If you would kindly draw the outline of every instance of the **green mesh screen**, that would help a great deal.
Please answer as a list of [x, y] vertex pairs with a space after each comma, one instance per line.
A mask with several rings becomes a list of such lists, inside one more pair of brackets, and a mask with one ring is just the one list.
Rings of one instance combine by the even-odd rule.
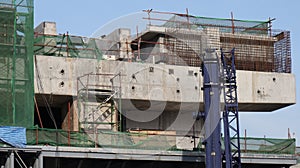
[[65, 146], [88, 147], [100, 147], [117, 148], [138, 149], [161, 150], [175, 150], [175, 137], [170, 136], [166, 135], [150, 135], [139, 133], [114, 132], [112, 131], [100, 131], [96, 133], [90, 132], [76, 132], [60, 130], [50, 129], [32, 128], [27, 130], [27, 145], [42, 145]]
[[34, 94], [33, 81], [33, 0], [0, 0], [0, 72], [0, 125], [13, 125], [17, 126], [30, 127], [33, 125], [34, 103], [33, 98]]
[[[60, 130], [50, 129], [32, 128], [27, 130], [27, 145], [36, 145], [71, 146], [82, 147], [117, 148], [132, 149], [155, 150], [184, 150], [177, 147], [176, 137], [172, 135], [168, 135], [164, 134], [157, 135], [142, 133], [123, 132], [105, 131], [98, 131], [97, 133], [89, 132], [76, 132]], [[245, 138], [241, 138], [241, 149], [243, 153], [277, 154], [295, 154], [295, 150], [296, 146], [295, 139], [282, 139], [262, 138], [258, 138], [249, 137]], [[198, 146], [198, 150], [203, 151], [201, 141]]]
[[[240, 138], [241, 152], [246, 153], [251, 153], [278, 154], [295, 154], [296, 144], [296, 140], [294, 139], [282, 139], [266, 138], [242, 137]], [[236, 142], [236, 139], [233, 139], [233, 142]]]
[[62, 35], [51, 35], [37, 34], [34, 39], [34, 54], [37, 55], [59, 56], [64, 56], [80, 58], [85, 58], [102, 59], [102, 54], [101, 50], [97, 47], [97, 42], [99, 46], [99, 39], [87, 38], [76, 36], [72, 36], [64, 34]]
[[297, 159], [297, 163], [300, 163], [300, 147], [296, 147], [296, 152], [295, 152]]
[[214, 18], [204, 17], [194, 16], [190, 16], [187, 18], [186, 16], [178, 15], [173, 15], [170, 19], [163, 24], [163, 26], [177, 28], [186, 28], [197, 29], [201, 29], [209, 27], [216, 27], [221, 31], [219, 32], [231, 33], [233, 30], [235, 33], [256, 34], [262, 34], [267, 35], [268, 31], [269, 21], [255, 21], [230, 19]]

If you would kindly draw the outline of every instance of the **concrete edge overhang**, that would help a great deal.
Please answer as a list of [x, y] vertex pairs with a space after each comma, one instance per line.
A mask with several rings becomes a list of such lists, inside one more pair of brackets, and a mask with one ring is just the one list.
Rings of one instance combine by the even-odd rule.
[[[52, 146], [35, 146], [31, 145], [23, 149], [17, 148], [0, 148], [0, 152], [9, 152], [13, 151], [29, 153], [40, 153], [41, 156], [46, 157], [66, 158], [89, 159], [106, 159], [129, 160], [134, 160], [157, 161], [163, 161], [186, 162], [197, 162], [201, 163], [205, 162], [205, 153], [200, 151], [177, 151], [155, 150], [126, 149], [114, 148], [90, 148], [74, 147]], [[243, 164], [263, 164], [286, 165], [293, 165], [297, 163], [297, 159], [295, 155], [285, 154], [260, 154], [246, 153], [242, 153], [241, 158]]]

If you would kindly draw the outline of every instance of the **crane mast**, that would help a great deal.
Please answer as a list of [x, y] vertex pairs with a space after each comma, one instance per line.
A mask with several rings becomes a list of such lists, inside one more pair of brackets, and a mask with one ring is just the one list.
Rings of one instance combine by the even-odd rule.
[[[225, 52], [221, 49], [221, 67], [219, 59], [220, 60], [215, 49], [207, 49], [202, 59], [203, 61], [202, 65], [204, 106], [204, 116], [205, 120], [204, 124], [205, 132], [205, 140], [204, 140], [206, 156], [206, 168], [221, 168], [223, 163], [225, 163], [226, 168], [241, 168], [240, 149], [239, 124], [237, 95], [236, 74], [234, 52], [234, 48], [229, 52]], [[223, 88], [224, 102], [224, 111], [222, 112], [224, 131], [224, 143], [225, 149], [222, 153], [221, 144], [221, 115], [220, 98], [221, 88]]]
[[226, 168], [240, 168], [241, 166], [240, 142], [239, 127], [238, 103], [237, 93], [236, 74], [234, 48], [229, 52], [225, 52], [221, 49], [221, 62], [222, 62], [223, 84], [224, 106], [223, 117], [224, 132], [225, 160]]

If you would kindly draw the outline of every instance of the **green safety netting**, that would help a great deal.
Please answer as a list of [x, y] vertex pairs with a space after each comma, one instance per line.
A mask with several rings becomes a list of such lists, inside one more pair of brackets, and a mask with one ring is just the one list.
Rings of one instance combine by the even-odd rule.
[[207, 17], [193, 16], [189, 16], [189, 17], [181, 15], [173, 15], [170, 19], [163, 24], [164, 27], [186, 28], [197, 29], [201, 29], [209, 27], [217, 28], [222, 32], [227, 33], [231, 33], [233, 30], [236, 34], [237, 33], [253, 34], [268, 35], [268, 30], [270, 21], [261, 21], [239, 20], [233, 19], [213, 18]]
[[27, 145], [42, 145], [65, 146], [88, 147], [101, 147], [133, 149], [138, 149], [161, 150], [175, 150], [174, 146], [175, 144], [175, 136], [159, 135], [149, 135], [141, 133], [116, 132], [112, 131], [98, 131], [97, 133], [89, 132], [78, 132], [50, 129], [32, 128], [27, 130]]
[[[98, 131], [97, 133], [89, 132], [78, 132], [50, 129], [32, 128], [27, 130], [27, 145], [39, 145], [68, 146], [85, 147], [114, 148], [133, 149], [156, 150], [186, 150], [177, 148], [176, 143], [176, 136], [172, 135], [157, 135], [142, 133], [137, 133], [106, 131]], [[263, 138], [258, 138], [249, 137], [245, 138], [241, 138], [241, 151], [244, 153], [271, 154], [295, 154], [295, 150], [296, 146], [295, 139], [285, 139]], [[202, 146], [200, 141], [198, 146], [198, 150], [202, 150], [203, 144]]]
[[57, 35], [51, 35], [39, 34], [35, 36], [34, 41], [34, 54], [37, 55], [59, 56], [64, 56], [81, 58], [85, 58], [102, 59], [102, 53], [98, 46], [100, 42], [100, 40], [91, 38], [87, 38], [78, 36], [71, 36], [67, 34]]
[[300, 147], [296, 147], [296, 151], [295, 152], [297, 159], [297, 163], [300, 163]]
[[34, 96], [33, 71], [33, 0], [0, 0], [0, 73], [0, 125], [4, 125], [29, 127], [33, 126], [34, 105], [33, 96]]
[[[241, 152], [249, 153], [253, 153], [276, 154], [295, 154], [296, 144], [296, 140], [294, 139], [284, 139], [266, 138], [262, 138], [246, 137], [241, 137], [240, 140], [240, 145]], [[236, 143], [236, 139], [233, 139], [233, 142]]]

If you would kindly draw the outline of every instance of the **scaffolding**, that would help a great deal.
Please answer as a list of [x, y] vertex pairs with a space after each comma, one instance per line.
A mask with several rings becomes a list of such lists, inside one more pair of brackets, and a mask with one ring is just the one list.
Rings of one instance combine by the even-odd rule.
[[242, 70], [285, 73], [291, 73], [291, 54], [290, 31], [272, 29], [272, 19], [265, 21], [260, 21], [238, 20], [233, 18], [229, 19], [202, 17], [185, 14], [144, 10], [149, 16], [142, 18], [149, 21], [146, 30], [140, 31], [130, 34], [130, 30], [120, 28], [107, 35], [96, 38], [89, 38], [76, 36], [72, 36], [67, 33], [60, 35], [54, 35], [36, 34], [35, 37], [34, 51], [36, 55], [65, 56], [69, 57], [102, 59], [113, 60], [123, 60], [152, 63], [163, 63], [172, 65], [189, 66], [199, 67], [202, 62], [199, 55], [203, 54], [205, 48], [210, 48], [228, 50], [235, 48], [236, 58], [236, 66], [238, 70]]
[[34, 42], [34, 54], [36, 55], [55, 56], [62, 56], [78, 58], [88, 58], [101, 60], [103, 55], [102, 56], [102, 51], [100, 50], [98, 46], [100, 46], [101, 40], [96, 39], [70, 35], [67, 33], [60, 35], [55, 35], [41, 34], [35, 33]]
[[114, 86], [112, 82], [115, 77], [120, 76], [117, 74], [105, 74], [87, 74], [82, 76], [78, 78], [77, 83], [77, 93], [79, 114], [78, 114], [80, 129], [90, 132], [97, 132], [101, 130], [120, 131], [120, 126], [118, 120], [118, 116], [119, 114], [117, 110], [120, 109], [114, 104], [119, 104], [116, 95], [119, 95], [120, 86]]
[[33, 0], [16, 0], [10, 1], [0, 0], [0, 72], [1, 70], [0, 77], [0, 125], [4, 125], [29, 127], [33, 127], [34, 105], [33, 63]]
[[[200, 54], [193, 45], [198, 45], [200, 48], [202, 43], [206, 42], [208, 48], [228, 50], [235, 48], [236, 54], [236, 66], [238, 70], [261, 71], [268, 72], [291, 73], [291, 55], [290, 32], [288, 31], [272, 29], [272, 20], [264, 21], [258, 21], [238, 20], [233, 18], [229, 19], [212, 18], [195, 16], [184, 14], [165, 12], [163, 12], [144, 10], [148, 13], [148, 17], [142, 18], [149, 21], [148, 32], [142, 33], [136, 38], [135, 42], [143, 41], [141, 42], [143, 43], [135, 46], [142, 46], [133, 48], [135, 53], [143, 53], [143, 55], [147, 55], [142, 44], [146, 44], [145, 39], [149, 33], [149, 31], [156, 32], [159, 28], [163, 28], [158, 34], [159, 38], [146, 39], [157, 45], [163, 45], [166, 51], [158, 53], [160, 57], [166, 57], [164, 62], [168, 64], [177, 65], [200, 66], [201, 62], [199, 55]], [[184, 31], [189, 35], [182, 39], [179, 34]], [[206, 40], [198, 36], [201, 31], [206, 36]], [[175, 57], [179, 58], [185, 63], [173, 61]]]

